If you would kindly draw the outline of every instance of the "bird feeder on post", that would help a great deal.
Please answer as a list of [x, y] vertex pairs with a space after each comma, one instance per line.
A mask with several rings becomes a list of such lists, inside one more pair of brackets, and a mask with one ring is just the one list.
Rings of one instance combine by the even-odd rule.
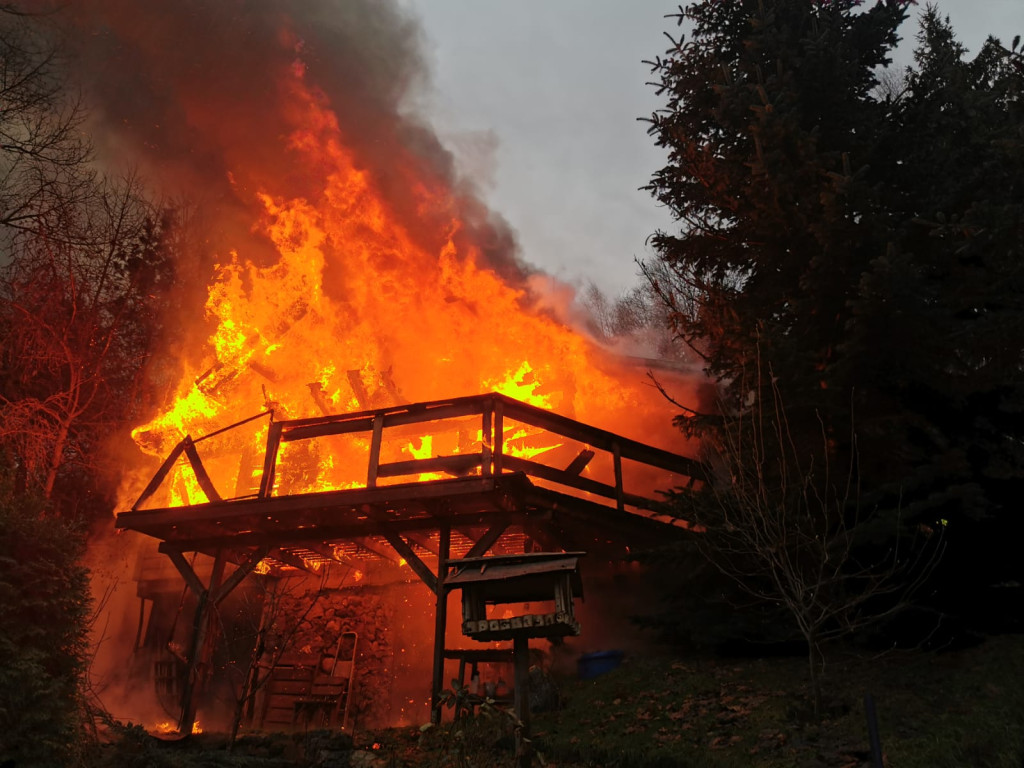
[[[451, 571], [444, 583], [446, 589], [462, 589], [463, 634], [480, 642], [513, 640], [515, 713], [521, 725], [517, 741], [519, 765], [530, 766], [531, 751], [528, 747], [529, 723], [528, 682], [529, 660], [529, 637], [553, 638], [580, 634], [580, 626], [574, 615], [574, 598], [583, 596], [578, 564], [583, 552], [562, 553], [536, 553], [466, 558], [449, 562]], [[523, 604], [553, 604], [553, 609], [498, 618], [487, 613], [488, 606]]]

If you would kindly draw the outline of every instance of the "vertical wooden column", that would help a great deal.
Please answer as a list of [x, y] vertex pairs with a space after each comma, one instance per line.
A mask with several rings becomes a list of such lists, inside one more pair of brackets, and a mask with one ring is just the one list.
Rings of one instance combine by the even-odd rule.
[[443, 523], [439, 533], [438, 564], [435, 596], [435, 626], [432, 681], [431, 692], [431, 723], [438, 725], [442, 716], [438, 703], [443, 684], [444, 664], [444, 657], [446, 642], [447, 604], [448, 592], [445, 586], [450, 550], [451, 527], [449, 523]]
[[481, 475], [487, 477], [493, 474], [492, 460], [493, 432], [493, 423], [492, 419], [493, 405], [493, 400], [488, 399], [485, 403], [482, 415], [481, 463]]
[[529, 641], [527, 636], [521, 633], [516, 633], [513, 638], [514, 674], [514, 710], [520, 726], [516, 734], [516, 765], [520, 768], [530, 768], [532, 761], [532, 746], [529, 739], [530, 731], [529, 690]]
[[615, 483], [615, 487], [617, 508], [620, 512], [624, 511], [623, 471], [622, 466], [621, 450], [618, 442], [613, 442], [613, 456]]
[[282, 426], [280, 422], [271, 421], [268, 430], [267, 445], [264, 462], [259, 493], [259, 498], [267, 498], [272, 495], [275, 477], [277, 458], [280, 446]]
[[192, 642], [188, 656], [188, 666], [185, 683], [182, 694], [182, 710], [178, 730], [180, 734], [191, 734], [196, 717], [195, 692], [202, 687], [208, 672], [209, 662], [212, 656], [212, 635], [211, 628], [215, 603], [211, 598], [211, 593], [217, 592], [222, 581], [225, 567], [225, 559], [222, 552], [218, 552], [213, 568], [209, 587], [198, 592], [196, 609], [193, 622]]
[[492, 447], [493, 463], [493, 474], [500, 476], [503, 471], [503, 439], [504, 429], [504, 403], [500, 400], [495, 400], [494, 411], [493, 417], [494, 421], [494, 442]]
[[374, 417], [368, 465], [366, 487], [371, 488], [376, 487], [382, 441], [382, 436], [384, 424], [384, 415], [379, 413]]
[[205, 587], [191, 566], [180, 551], [165, 546], [166, 542], [159, 547], [170, 559], [196, 597], [197, 601], [189, 652], [187, 673], [181, 699], [182, 712], [179, 722], [179, 733], [184, 735], [191, 734], [195, 721], [196, 708], [194, 702], [195, 695], [204, 683], [212, 656], [214, 637], [212, 631], [213, 609], [233, 591], [267, 554], [270, 546], [262, 545], [249, 553], [248, 558], [240, 564], [228, 578], [224, 579], [226, 559], [222, 551], [218, 551], [213, 567], [209, 586]]

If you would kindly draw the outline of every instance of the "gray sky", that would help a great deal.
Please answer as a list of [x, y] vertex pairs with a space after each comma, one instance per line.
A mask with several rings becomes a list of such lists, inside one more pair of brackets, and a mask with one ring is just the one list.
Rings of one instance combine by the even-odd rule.
[[[422, 98], [446, 144], [455, 152], [465, 172], [479, 183], [484, 199], [517, 230], [524, 259], [573, 284], [592, 278], [607, 294], [618, 295], [637, 282], [634, 258], [650, 256], [644, 240], [657, 229], [671, 227], [669, 216], [646, 193], [637, 190], [662, 163], [662, 156], [637, 118], [659, 107], [644, 60], [662, 53], [669, 45], [662, 31], [676, 31], [672, 20], [664, 19], [679, 3], [652, 0], [402, 0], [423, 22], [426, 48], [432, 60], [434, 90]], [[989, 33], [1008, 43], [1016, 33], [1024, 34], [1024, 0], [938, 0], [940, 10], [949, 16], [960, 39], [974, 52]], [[903, 50], [908, 57], [916, 26], [912, 19], [905, 25]]]

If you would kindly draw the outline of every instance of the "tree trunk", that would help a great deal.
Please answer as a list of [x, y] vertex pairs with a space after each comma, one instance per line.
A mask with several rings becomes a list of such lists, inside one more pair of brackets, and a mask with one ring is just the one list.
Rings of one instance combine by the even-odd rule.
[[818, 644], [817, 633], [812, 630], [805, 635], [808, 645], [808, 659], [813, 712], [815, 721], [820, 721], [822, 714], [822, 697], [820, 673], [820, 664], [822, 657]]

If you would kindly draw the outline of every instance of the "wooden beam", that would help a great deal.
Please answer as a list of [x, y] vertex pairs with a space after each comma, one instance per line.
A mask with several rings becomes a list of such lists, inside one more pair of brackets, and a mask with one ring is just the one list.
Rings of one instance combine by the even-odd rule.
[[583, 449], [564, 470], [567, 474], [579, 476], [586, 467], [595, 456], [595, 452], [588, 449]]
[[477, 557], [482, 556], [493, 546], [508, 527], [510, 523], [509, 518], [502, 518], [491, 526], [473, 545], [466, 554], [465, 557]]
[[488, 399], [485, 403], [482, 416], [481, 425], [481, 472], [483, 476], [490, 476], [493, 472], [492, 462], [493, 430], [493, 402]]
[[494, 434], [493, 457], [493, 471], [495, 475], [502, 475], [504, 468], [503, 462], [504, 450], [504, 401], [497, 398], [494, 402]]
[[333, 420], [320, 423], [304, 424], [297, 426], [292, 426], [292, 422], [282, 422], [286, 427], [282, 434], [282, 442], [289, 442], [313, 438], [362, 432], [371, 430], [373, 426], [373, 416], [352, 420]]
[[198, 598], [202, 596], [207, 592], [206, 588], [196, 574], [192, 567], [184, 557], [181, 551], [173, 549], [166, 549], [165, 552], [185, 581], [187, 585]]
[[377, 482], [384, 423], [384, 417], [382, 413], [374, 417], [366, 484], [367, 488], [374, 488]]
[[302, 545], [317, 553], [326, 559], [345, 564], [350, 564], [349, 558], [345, 557], [339, 557], [336, 553], [335, 548], [324, 542], [312, 542], [307, 542]]
[[351, 538], [350, 541], [360, 548], [373, 555], [387, 562], [398, 565], [398, 557], [393, 557], [388, 553], [371, 545], [366, 542], [365, 538]]
[[382, 533], [389, 543], [428, 587], [435, 595], [438, 590], [438, 582], [436, 577], [402, 537], [397, 533], [385, 529]]
[[280, 562], [290, 566], [314, 575], [319, 575], [320, 571], [309, 565], [300, 557], [284, 550], [280, 548], [274, 548], [268, 551], [267, 556]]
[[223, 601], [256, 567], [269, 551], [269, 546], [260, 546], [248, 554], [245, 560], [236, 566], [236, 570], [216, 589], [212, 593], [212, 601], [216, 605]]
[[615, 441], [612, 446], [614, 472], [615, 478], [615, 496], [617, 508], [620, 512], [624, 511], [625, 501], [624, 502], [623, 479], [622, 458], [620, 444]]
[[578, 441], [611, 452], [614, 444], [618, 443], [623, 457], [683, 475], [705, 479], [704, 466], [696, 460], [656, 448], [602, 429], [589, 426], [552, 412], [532, 406], [496, 393], [494, 397], [504, 404], [504, 412], [507, 417]]
[[447, 609], [448, 591], [443, 587], [447, 574], [450, 549], [451, 525], [445, 522], [441, 527], [439, 537], [438, 569], [436, 574], [435, 601], [435, 621], [431, 697], [431, 722], [436, 725], [440, 723], [440, 709], [438, 705], [443, 684], [444, 660], [446, 641]]
[[411, 543], [416, 545], [436, 556], [439, 554], [439, 547], [432, 542], [429, 536], [422, 533], [415, 533], [406, 531], [402, 533], [403, 537]]
[[583, 477], [567, 473], [563, 470], [548, 466], [531, 460], [508, 456], [504, 460], [509, 469], [522, 472], [529, 476], [537, 477], [548, 480], [610, 499], [617, 499], [620, 494], [624, 502], [645, 509], [658, 510], [664, 507], [664, 502], [651, 499], [633, 494], [622, 492], [620, 488]]
[[422, 473], [443, 472], [458, 476], [464, 476], [477, 467], [481, 467], [482, 459], [481, 454], [459, 454], [455, 455], [435, 457], [380, 464], [377, 469], [377, 477], [392, 477]]
[[175, 446], [158, 469], [149, 483], [132, 506], [131, 510], [138, 510], [140, 506], [152, 496], [163, 482], [173, 466], [184, 450], [184, 439]]
[[260, 499], [266, 499], [271, 497], [274, 483], [277, 459], [281, 438], [282, 426], [281, 422], [271, 421], [268, 431], [267, 444], [259, 494]]
[[192, 468], [200, 487], [207, 497], [209, 501], [221, 501], [222, 497], [216, 489], [204, 466], [196, 448], [191, 438], [187, 437], [182, 441], [184, 452]]
[[209, 588], [204, 590], [199, 594], [194, 616], [193, 629], [189, 652], [187, 656], [188, 669], [182, 691], [182, 709], [178, 729], [179, 734], [187, 735], [191, 733], [196, 719], [195, 692], [204, 685], [206, 676], [204, 672], [208, 667], [208, 661], [212, 653], [211, 642], [207, 642], [208, 636], [212, 621], [212, 610], [214, 603], [210, 599], [211, 593], [215, 594], [220, 589], [225, 567], [225, 560], [222, 553], [218, 553], [213, 566]]

